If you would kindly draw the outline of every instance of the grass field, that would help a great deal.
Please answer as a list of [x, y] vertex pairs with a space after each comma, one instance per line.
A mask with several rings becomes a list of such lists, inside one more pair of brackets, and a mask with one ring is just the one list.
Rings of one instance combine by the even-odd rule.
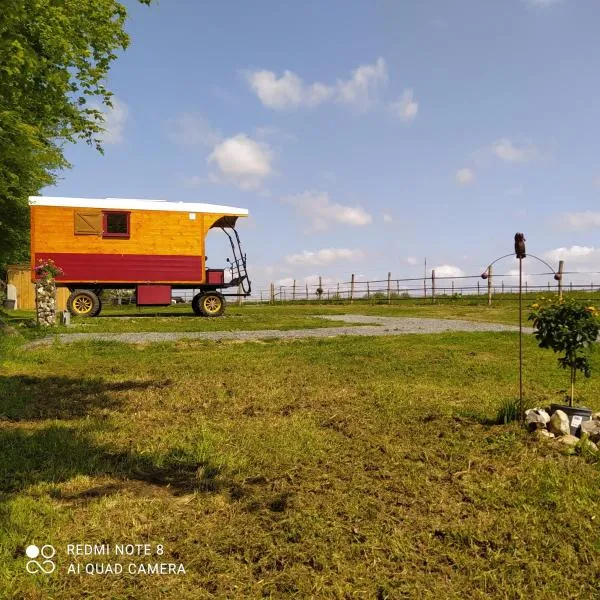
[[[20, 336], [0, 338], [0, 597], [20, 599], [255, 598], [595, 598], [600, 594], [600, 464], [596, 456], [563, 453], [551, 444], [533, 441], [518, 425], [493, 425], [498, 406], [518, 392], [517, 335], [512, 333], [459, 333], [438, 335], [231, 343], [187, 342], [130, 346], [105, 341], [23, 350]], [[568, 378], [549, 351], [541, 351], [528, 335], [525, 340], [525, 392], [528, 403], [538, 405], [561, 400]], [[323, 306], [318, 311], [470, 318], [514, 323], [515, 307]], [[311, 320], [316, 307], [245, 307], [231, 310], [232, 321], [179, 318], [229, 329], [233, 320], [259, 319], [265, 329]], [[64, 572], [69, 562], [138, 564], [158, 561], [184, 564], [185, 575], [70, 575]], [[165, 545], [163, 557], [66, 557], [68, 543], [144, 543]], [[50, 575], [28, 575], [24, 550], [31, 543], [55, 545], [58, 570]], [[580, 402], [600, 411], [600, 356], [592, 356], [596, 375], [578, 384]], [[132, 320], [115, 319], [127, 332]]]
[[[224, 330], [297, 329], [341, 326], [345, 323], [321, 320], [317, 315], [363, 314], [367, 315], [421, 317], [470, 320], [511, 324], [518, 324], [518, 299], [515, 294], [495, 295], [492, 306], [487, 306], [487, 298], [480, 296], [466, 297], [457, 299], [441, 298], [433, 305], [429, 299], [395, 299], [390, 306], [383, 300], [369, 302], [364, 300], [353, 302], [308, 302], [265, 304], [246, 304], [240, 307], [233, 303], [228, 306], [224, 315], [217, 319], [206, 319], [195, 317], [189, 305], [176, 305], [164, 308], [125, 306], [105, 306], [100, 316], [95, 318], [74, 317], [70, 327], [56, 327], [54, 331], [58, 333], [92, 333], [166, 331], [209, 331]], [[7, 319], [15, 325], [22, 325], [22, 331], [27, 335], [38, 335], [32, 332], [26, 332], [24, 326], [33, 322], [34, 313], [25, 311], [12, 311]], [[569, 295], [600, 304], [600, 293], [575, 293]], [[538, 300], [544, 294], [528, 294], [523, 299], [525, 325], [528, 305]]]

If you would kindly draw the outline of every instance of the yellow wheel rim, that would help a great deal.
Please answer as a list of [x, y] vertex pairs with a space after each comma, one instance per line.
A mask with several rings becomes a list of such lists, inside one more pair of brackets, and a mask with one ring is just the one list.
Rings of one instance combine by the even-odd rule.
[[215, 314], [219, 312], [221, 308], [222, 304], [221, 299], [217, 296], [209, 296], [203, 299], [203, 307], [206, 312], [210, 314]]
[[73, 306], [75, 310], [78, 314], [87, 314], [92, 310], [93, 304], [92, 300], [86, 295], [77, 295], [73, 301]]

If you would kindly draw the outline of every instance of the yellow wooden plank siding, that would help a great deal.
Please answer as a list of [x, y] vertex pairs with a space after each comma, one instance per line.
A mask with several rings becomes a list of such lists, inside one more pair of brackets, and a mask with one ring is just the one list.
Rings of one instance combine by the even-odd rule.
[[32, 257], [36, 252], [110, 254], [180, 255], [185, 256], [204, 256], [206, 232], [223, 214], [195, 213], [195, 219], [191, 219], [188, 212], [145, 210], [129, 210], [130, 216], [130, 239], [114, 238], [105, 238], [94, 235], [75, 235], [75, 212], [87, 210], [82, 208], [43, 206], [31, 206], [32, 223], [31, 234], [31, 243]]
[[[20, 310], [35, 310], [35, 287], [31, 280], [31, 271], [29, 265], [11, 265], [7, 267], [7, 283], [14, 285], [17, 291], [17, 308]], [[66, 310], [66, 305], [67, 299], [70, 293], [67, 288], [57, 288], [57, 310], [60, 311]]]

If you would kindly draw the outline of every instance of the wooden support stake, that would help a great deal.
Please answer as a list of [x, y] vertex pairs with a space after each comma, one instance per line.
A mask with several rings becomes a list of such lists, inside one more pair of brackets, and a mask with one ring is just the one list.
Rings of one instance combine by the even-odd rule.
[[275, 300], [275, 287], [273, 282], [271, 282], [270, 287], [270, 304], [274, 304]]
[[387, 296], [388, 304], [391, 304], [391, 272], [388, 272], [387, 287]]
[[293, 282], [292, 299], [294, 302], [296, 299], [296, 281], [294, 278]]
[[367, 280], [367, 299], [370, 300], [370, 290], [369, 283]]
[[564, 261], [560, 259], [559, 263], [558, 276], [559, 276], [558, 281], [558, 290], [559, 300], [563, 300], [563, 281], [562, 281], [564, 265]]
[[432, 303], [435, 303], [436, 286], [435, 285], [435, 270], [432, 270], [431, 275], [431, 291]]
[[355, 280], [355, 276], [353, 273], [351, 276], [350, 299], [350, 303], [353, 303], [354, 294]]
[[306, 300], [310, 299], [309, 298], [308, 284], [306, 282]]
[[488, 285], [488, 306], [492, 306], [492, 267], [491, 264], [488, 268], [487, 287]]

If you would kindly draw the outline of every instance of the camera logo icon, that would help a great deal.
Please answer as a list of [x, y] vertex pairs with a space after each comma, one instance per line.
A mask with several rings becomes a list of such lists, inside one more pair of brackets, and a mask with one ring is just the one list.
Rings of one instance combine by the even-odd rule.
[[40, 547], [33, 545], [29, 545], [26, 549], [25, 554], [30, 559], [26, 564], [26, 569], [29, 574], [52, 574], [56, 568], [56, 565], [52, 559], [56, 553], [56, 549], [51, 545], [47, 544]]

